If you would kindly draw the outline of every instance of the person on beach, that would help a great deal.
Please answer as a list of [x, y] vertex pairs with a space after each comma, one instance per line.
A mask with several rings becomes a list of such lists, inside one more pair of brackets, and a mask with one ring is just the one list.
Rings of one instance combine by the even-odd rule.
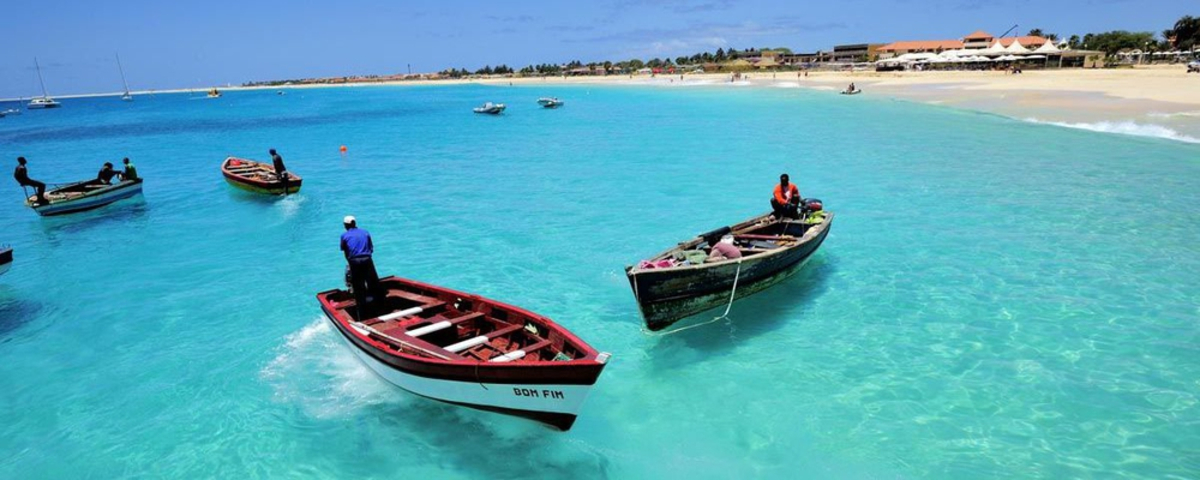
[[26, 158], [22, 156], [17, 158], [18, 164], [13, 175], [15, 180], [23, 187], [33, 187], [35, 190], [38, 204], [49, 204], [48, 200], [44, 196], [46, 185], [42, 182], [31, 179], [28, 175], [28, 171], [26, 166], [27, 162]]
[[776, 219], [790, 218], [795, 219], [799, 219], [799, 214], [798, 207], [801, 199], [797, 188], [794, 184], [790, 184], [788, 174], [785, 173], [780, 176], [780, 183], [775, 187], [771, 203], [773, 215]]
[[341, 235], [340, 246], [348, 265], [350, 286], [355, 299], [359, 320], [363, 320], [379, 287], [379, 279], [372, 259], [373, 251], [373, 243], [369, 232], [357, 227], [356, 220], [354, 216], [346, 216], [343, 221], [345, 232]]
[[284, 192], [286, 195], [288, 188], [288, 182], [289, 178], [286, 167], [282, 158], [276, 151], [275, 149], [270, 149], [269, 153], [271, 156], [276, 176], [279, 181], [283, 183]]
[[134, 180], [138, 179], [138, 176], [136, 166], [127, 157], [123, 159], [124, 172], [123, 170], [122, 176], [123, 180]]

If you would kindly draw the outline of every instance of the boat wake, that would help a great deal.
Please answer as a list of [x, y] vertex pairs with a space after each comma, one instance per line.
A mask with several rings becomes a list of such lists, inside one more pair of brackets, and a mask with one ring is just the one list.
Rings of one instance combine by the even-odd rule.
[[1054, 125], [1064, 127], [1107, 133], [1159, 138], [1192, 143], [1200, 143], [1200, 138], [1184, 135], [1170, 128], [1159, 125], [1149, 124], [1142, 124], [1131, 121], [1121, 121], [1115, 122], [1105, 121], [1090, 123], [1080, 123], [1045, 121], [1035, 118], [1025, 118], [1024, 120], [1032, 123]]
[[801, 88], [801, 84], [794, 82], [781, 82], [772, 84], [773, 87], [778, 88], [786, 88], [788, 89]]
[[326, 319], [318, 318], [299, 330], [287, 336], [283, 345], [278, 348], [278, 353], [260, 372], [260, 377], [273, 387], [275, 401], [297, 404], [311, 416], [318, 418], [334, 418], [349, 415], [366, 407], [388, 404], [400, 404], [411, 400], [378, 377], [364, 365], [340, 342]]
[[298, 194], [291, 194], [279, 201], [276, 205], [281, 211], [284, 218], [289, 218], [293, 216], [298, 212], [306, 199]]

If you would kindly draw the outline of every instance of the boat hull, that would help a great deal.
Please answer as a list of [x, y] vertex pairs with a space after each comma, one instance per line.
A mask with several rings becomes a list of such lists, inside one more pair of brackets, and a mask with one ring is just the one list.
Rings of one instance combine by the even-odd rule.
[[[776, 254], [746, 257], [741, 263], [731, 261], [699, 268], [643, 270], [633, 273], [627, 268], [627, 275], [647, 328], [652, 331], [661, 330], [689, 316], [730, 303], [731, 291], [735, 301], [765, 290], [783, 281], [802, 268], [805, 263], [818, 249], [828, 235], [832, 220], [831, 214], [824, 223], [809, 228], [821, 228], [811, 239]], [[738, 283], [733, 293], [735, 277]]]
[[596, 362], [565, 363], [561, 366], [530, 368], [483, 363], [453, 364], [430, 362], [399, 356], [383, 351], [363, 340], [366, 334], [337, 320], [336, 316], [326, 310], [325, 315], [339, 335], [358, 359], [384, 380], [411, 393], [442, 402], [531, 419], [564, 430], [570, 429], [605, 364]]
[[8, 271], [12, 265], [13, 259], [13, 251], [10, 247], [5, 249], [0, 249], [0, 275], [1, 275]]
[[235, 176], [225, 174], [225, 179], [228, 184], [235, 187], [249, 192], [272, 195], [294, 194], [300, 191], [302, 184], [302, 180], [289, 183], [288, 187], [285, 191], [282, 185], [277, 186], [273, 185], [268, 186], [255, 184]]
[[39, 109], [43, 109], [60, 108], [62, 104], [56, 103], [50, 104], [31, 104], [27, 105], [27, 109], [34, 110]]
[[100, 208], [124, 199], [132, 198], [142, 193], [142, 178], [131, 181], [118, 183], [84, 196], [68, 200], [55, 201], [47, 205], [41, 205], [31, 204], [31, 208], [41, 216], [54, 216], [81, 212]]

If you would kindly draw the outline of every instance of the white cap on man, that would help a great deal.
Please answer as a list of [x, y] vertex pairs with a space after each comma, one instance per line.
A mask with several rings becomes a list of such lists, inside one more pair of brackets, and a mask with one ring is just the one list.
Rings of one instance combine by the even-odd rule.
[[344, 225], [349, 225], [354, 224], [356, 223], [356, 219], [353, 215], [348, 215], [344, 217], [343, 221]]

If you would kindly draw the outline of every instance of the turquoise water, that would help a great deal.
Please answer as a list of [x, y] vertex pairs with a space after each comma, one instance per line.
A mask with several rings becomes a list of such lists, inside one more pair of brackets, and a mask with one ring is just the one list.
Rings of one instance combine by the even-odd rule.
[[[64, 109], [0, 119], [0, 151], [9, 170], [17, 154], [29, 157], [33, 176], [53, 183], [91, 176], [103, 161], [132, 156], [146, 180], [144, 199], [70, 217], [43, 220], [21, 206], [19, 190], [6, 178], [0, 203], [0, 241], [16, 247], [16, 263], [0, 285], [0, 478], [460, 478], [577, 475], [584, 478], [1023, 478], [1200, 476], [1200, 146], [1028, 124], [988, 115], [875, 98], [796, 89], [719, 87], [516, 87], [460, 86], [232, 92], [215, 101], [186, 94], [64, 101]], [[614, 357], [572, 431], [560, 434], [530, 422], [431, 402], [386, 385], [355, 360], [321, 319], [314, 293], [341, 285], [340, 218], [353, 213], [374, 236], [379, 270], [479, 293], [545, 313]], [[765, 211], [769, 191], [781, 171], [839, 215], [829, 239], [803, 272], [784, 284], [734, 305], [730, 320], [663, 336], [644, 334], [622, 267], [697, 233]], [[303, 193], [284, 199], [255, 197], [224, 185], [217, 166], [227, 154], [263, 159], [273, 146], [305, 180]], [[502, 117], [472, 115], [469, 108], [488, 100], [510, 104]], [[546, 94], [568, 101], [560, 111], [542, 111], [533, 101]]]

